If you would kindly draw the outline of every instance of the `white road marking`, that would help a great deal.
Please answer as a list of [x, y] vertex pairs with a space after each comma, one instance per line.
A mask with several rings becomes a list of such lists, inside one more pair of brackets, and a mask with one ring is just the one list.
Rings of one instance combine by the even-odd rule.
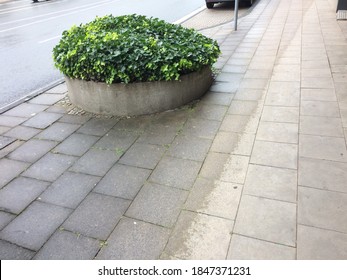
[[180, 24], [192, 17], [199, 13], [205, 9], [206, 9], [206, 6], [201, 6], [201, 7], [187, 15], [178, 20], [172, 23], [176, 24]]
[[55, 36], [48, 39], [37, 42], [40, 44], [48, 42], [54, 40], [61, 38], [61, 35], [57, 35], [59, 36]]

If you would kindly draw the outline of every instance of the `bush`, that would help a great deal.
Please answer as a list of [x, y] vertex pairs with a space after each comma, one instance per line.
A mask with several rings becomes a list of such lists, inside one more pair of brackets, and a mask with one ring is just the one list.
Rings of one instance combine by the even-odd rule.
[[123, 83], [168, 80], [178, 80], [181, 75], [197, 71], [208, 65], [211, 66], [217, 59], [220, 53], [219, 47], [215, 41], [202, 35], [191, 29], [184, 28], [178, 25], [170, 24], [158, 19], [135, 15], [120, 16], [116, 17], [111, 15], [97, 18], [91, 22], [80, 26], [74, 26], [69, 30], [63, 32], [62, 38], [52, 51], [55, 65], [62, 73], [71, 78], [108, 83]]

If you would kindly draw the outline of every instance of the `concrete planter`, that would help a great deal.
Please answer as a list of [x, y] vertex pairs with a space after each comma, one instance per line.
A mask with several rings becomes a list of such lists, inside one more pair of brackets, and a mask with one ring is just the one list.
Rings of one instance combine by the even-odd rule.
[[119, 116], [131, 116], [149, 114], [176, 108], [200, 97], [207, 92], [213, 81], [210, 67], [206, 67], [199, 72], [192, 73], [182, 76], [180, 81], [169, 81], [151, 82], [124, 84], [112, 84], [100, 83], [75, 79], [65, 78], [68, 89], [68, 94], [72, 103], [89, 112], [100, 114], [114, 115]]

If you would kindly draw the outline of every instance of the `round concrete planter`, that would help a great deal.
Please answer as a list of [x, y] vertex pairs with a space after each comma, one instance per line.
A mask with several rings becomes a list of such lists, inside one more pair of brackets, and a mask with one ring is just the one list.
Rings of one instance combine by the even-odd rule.
[[200, 97], [207, 92], [213, 81], [210, 67], [206, 67], [199, 72], [192, 73], [182, 76], [179, 81], [168, 81], [121, 84], [109, 84], [65, 78], [68, 89], [68, 94], [72, 103], [89, 112], [100, 114], [114, 115], [119, 116], [131, 116], [148, 114], [160, 112], [176, 108]]

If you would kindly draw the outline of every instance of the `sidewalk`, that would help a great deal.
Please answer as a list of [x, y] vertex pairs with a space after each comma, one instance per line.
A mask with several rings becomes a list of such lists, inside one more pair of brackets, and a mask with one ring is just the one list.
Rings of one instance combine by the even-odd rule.
[[261, 0], [250, 14], [240, 19], [238, 31], [234, 33], [232, 23], [202, 31], [220, 42], [222, 55], [216, 65], [220, 72], [209, 92], [198, 102], [170, 112], [135, 118], [98, 118], [82, 114], [63, 103], [67, 88], [62, 84], [0, 115], [0, 259], [347, 259], [347, 21], [336, 21], [336, 0]]

